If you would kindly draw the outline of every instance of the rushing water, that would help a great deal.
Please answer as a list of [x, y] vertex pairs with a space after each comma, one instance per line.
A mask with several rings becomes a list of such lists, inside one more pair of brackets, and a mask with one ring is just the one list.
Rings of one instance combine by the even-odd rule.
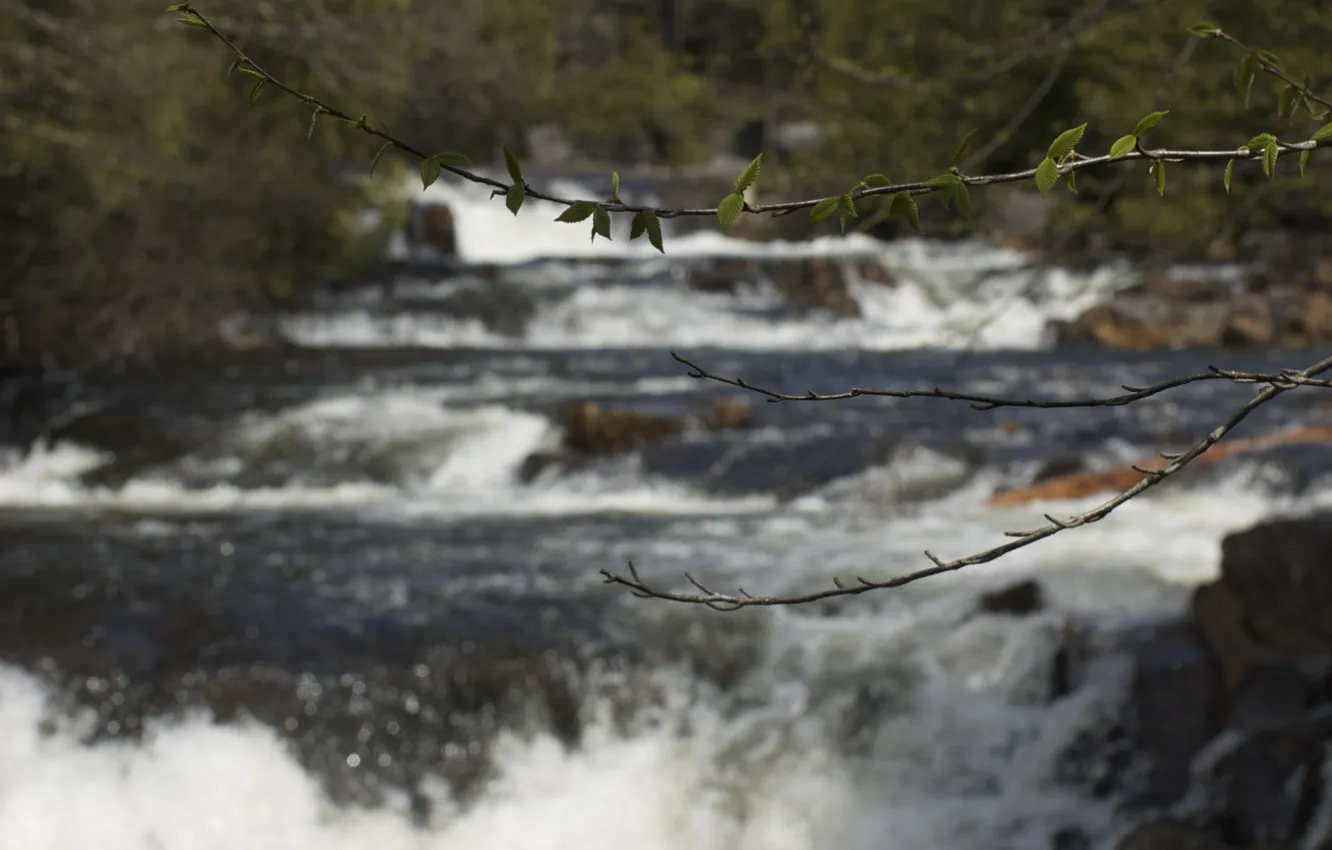
[[[728, 390], [687, 378], [671, 347], [714, 370], [789, 390], [931, 385], [996, 393], [1102, 393], [1206, 366], [1214, 353], [1051, 353], [1046, 322], [1073, 315], [1127, 279], [1124, 270], [1030, 272], [1017, 254], [971, 245], [831, 239], [804, 245], [747, 245], [704, 234], [668, 238], [668, 256], [587, 239], [534, 203], [517, 218], [476, 194], [435, 186], [458, 212], [463, 257], [499, 269], [332, 295], [280, 325], [297, 352], [237, 354], [222, 363], [93, 380], [80, 393], [88, 417], [0, 474], [0, 850], [159, 848], [691, 848], [951, 850], [1104, 846], [1126, 822], [1118, 797], [1077, 779], [1098, 769], [1075, 743], [1112, 717], [1123, 695], [1123, 667], [1107, 656], [1065, 694], [1050, 694], [1050, 663], [1066, 621], [1111, 624], [1178, 611], [1191, 585], [1214, 574], [1221, 535], [1270, 514], [1329, 501], [1318, 451], [1287, 451], [1221, 465], [1126, 506], [1109, 521], [1062, 535], [995, 563], [901, 589], [815, 606], [724, 614], [632, 597], [597, 576], [632, 559], [649, 578], [678, 587], [686, 570], [722, 587], [777, 592], [823, 586], [832, 576], [887, 575], [921, 567], [926, 547], [947, 558], [993, 545], [1052, 506], [994, 510], [985, 499], [1054, 457], [1120, 463], [1208, 431], [1250, 388], [1208, 383], [1132, 408], [982, 412], [938, 400], [754, 404], [753, 428], [702, 435], [520, 482], [524, 459], [559, 442], [558, 406], [582, 398], [676, 413]], [[839, 321], [791, 314], [771, 292], [691, 293], [681, 276], [710, 254], [873, 254], [896, 273], [898, 284], [854, 283], [863, 318]], [[1049, 605], [1029, 618], [975, 613], [976, 596], [1021, 575], [1041, 578]], [[1296, 396], [1246, 428], [1318, 420], [1314, 404]], [[1244, 368], [1300, 365], [1274, 354], [1225, 360]]]

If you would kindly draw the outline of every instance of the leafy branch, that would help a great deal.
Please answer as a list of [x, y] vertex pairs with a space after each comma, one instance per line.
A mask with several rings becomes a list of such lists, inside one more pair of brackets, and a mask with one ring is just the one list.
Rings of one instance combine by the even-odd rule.
[[[322, 116], [335, 120], [382, 141], [370, 168], [391, 148], [419, 161], [423, 188], [428, 188], [445, 173], [492, 189], [492, 197], [503, 196], [508, 209], [516, 215], [530, 197], [567, 207], [555, 220], [574, 224], [591, 218], [592, 237], [611, 239], [611, 215], [632, 213], [631, 240], [646, 234], [652, 246], [663, 252], [660, 218], [715, 216], [724, 228], [745, 214], [781, 216], [807, 210], [810, 222], [819, 223], [838, 213], [843, 232], [851, 219], [860, 217], [862, 204], [877, 204], [879, 215], [900, 219], [917, 232], [921, 231], [918, 196], [933, 195], [963, 218], [971, 217], [970, 188], [1031, 181], [1045, 194], [1062, 178], [1076, 192], [1075, 173], [1114, 163], [1145, 159], [1159, 193], [1165, 193], [1165, 163], [1225, 164], [1224, 186], [1229, 189], [1236, 162], [1259, 161], [1270, 180], [1281, 153], [1300, 152], [1301, 175], [1313, 151], [1332, 143], [1332, 123], [1326, 123], [1306, 140], [1291, 143], [1266, 133], [1238, 147], [1210, 149], [1148, 149], [1141, 141], [1168, 113], [1156, 112], [1143, 118], [1131, 133], [1120, 138], [1105, 155], [1087, 155], [1077, 150], [1088, 124], [1066, 130], [1052, 141], [1045, 156], [1036, 167], [1007, 173], [968, 176], [958, 166], [972, 139], [970, 135], [954, 155], [946, 172], [925, 180], [895, 183], [882, 173], [871, 174], [846, 191], [832, 196], [762, 204], [750, 203], [744, 196], [757, 183], [763, 155], [756, 157], [736, 179], [734, 188], [713, 207], [675, 208], [628, 204], [619, 198], [618, 175], [613, 175], [614, 192], [605, 200], [568, 198], [540, 190], [526, 182], [518, 157], [506, 147], [503, 151], [509, 182], [479, 173], [465, 154], [451, 151], [430, 153], [395, 136], [382, 122], [372, 121], [365, 113], [355, 116], [291, 86], [267, 71], [190, 2], [170, 6], [181, 24], [205, 30], [233, 53], [232, 69], [256, 80], [249, 96], [253, 104], [267, 86], [292, 97], [310, 110], [310, 134]], [[1235, 82], [1246, 95], [1259, 71], [1285, 84], [1278, 102], [1283, 112], [1303, 109], [1322, 122], [1332, 117], [1332, 103], [1289, 75], [1274, 54], [1249, 48], [1214, 25], [1205, 23], [1190, 28], [1196, 37], [1226, 40], [1244, 51]]]

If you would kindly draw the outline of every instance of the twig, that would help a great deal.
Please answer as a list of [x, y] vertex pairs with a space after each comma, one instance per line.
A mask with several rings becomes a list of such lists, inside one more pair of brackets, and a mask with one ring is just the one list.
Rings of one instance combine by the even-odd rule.
[[659, 588], [644, 581], [631, 563], [628, 576], [601, 570], [605, 583], [626, 586], [637, 596], [705, 606], [722, 611], [732, 611], [747, 607], [796, 605], [837, 597], [858, 595], [873, 590], [894, 588], [952, 571], [989, 562], [1062, 532], [1100, 521], [1120, 507], [1181, 470], [1221, 440], [1257, 409], [1293, 387], [1313, 383], [1318, 375], [1332, 368], [1332, 356], [1301, 370], [1284, 375], [1285, 384], [1270, 383], [1218, 426], [1160, 469], [1135, 468], [1144, 475], [1138, 482], [1092, 510], [1061, 520], [1049, 515], [1045, 517], [1048, 524], [1033, 530], [1008, 532], [1011, 541], [980, 552], [946, 562], [927, 550], [924, 554], [932, 566], [878, 581], [857, 576], [855, 585], [834, 578], [832, 588], [802, 594], [757, 596], [742, 592], [731, 594], [713, 591], [691, 577], [690, 582], [700, 589], [700, 593], [685, 593]]
[[1315, 378], [1291, 371], [1266, 373], [1233, 371], [1210, 367], [1204, 372], [1176, 378], [1145, 387], [1123, 386], [1125, 392], [1119, 395], [1064, 399], [1025, 399], [964, 393], [937, 388], [925, 390], [854, 388], [837, 393], [821, 394], [809, 391], [802, 395], [790, 394], [757, 386], [741, 378], [726, 377], [706, 370], [675, 352], [670, 352], [673, 358], [690, 369], [689, 377], [717, 382], [764, 396], [770, 402], [820, 402], [844, 400], [861, 397], [912, 398], [930, 398], [970, 403], [974, 409], [1019, 408], [1055, 409], [1125, 406], [1180, 387], [1195, 383], [1220, 380], [1246, 384], [1264, 383], [1286, 389], [1302, 386], [1332, 388], [1332, 380]]
[[[399, 139], [382, 126], [374, 126], [363, 116], [356, 118], [312, 95], [298, 91], [264, 69], [190, 3], [172, 7], [193, 24], [206, 30], [234, 53], [236, 66], [311, 108], [316, 116], [326, 116], [346, 123], [399, 151], [422, 160], [432, 156], [419, 148]], [[1142, 160], [1162, 160], [1175, 163], [1217, 164], [1233, 160], [1250, 161], [1260, 160], [1264, 153], [1244, 147], [1225, 149], [1149, 149], [1140, 146], [1115, 159], [1109, 155], [1073, 157], [1057, 166], [1059, 176], [1108, 164]], [[569, 198], [552, 194], [525, 185], [525, 196], [566, 206], [581, 204], [597, 204], [608, 213], [650, 212], [661, 218], [717, 216], [719, 207], [671, 208], [640, 205], [612, 201]], [[904, 193], [922, 195], [951, 190], [930, 180], [870, 187], [861, 186], [849, 193], [853, 200]], [[1038, 169], [1034, 167], [1009, 173], [974, 176], [955, 174], [956, 180], [968, 188], [1020, 182], [1033, 179]], [[817, 198], [765, 204], [743, 204], [742, 213], [781, 215], [812, 208], [831, 198]], [[474, 172], [460, 166], [441, 163], [441, 170], [473, 183], [490, 187], [498, 194], [506, 192], [512, 184]], [[1289, 152], [1312, 151], [1332, 144], [1332, 139], [1280, 143], [1281, 150]], [[1290, 82], [1278, 69], [1265, 62], [1259, 66], [1265, 72]], [[1292, 83], [1312, 99], [1323, 101], [1302, 86]]]

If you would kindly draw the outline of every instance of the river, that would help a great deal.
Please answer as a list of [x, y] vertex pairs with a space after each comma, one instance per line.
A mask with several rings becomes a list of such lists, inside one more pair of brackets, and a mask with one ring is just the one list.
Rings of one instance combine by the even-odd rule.
[[[674, 413], [735, 390], [689, 378], [671, 348], [712, 370], [790, 391], [933, 386], [1000, 394], [1108, 393], [1219, 363], [1242, 369], [1299, 366], [1306, 355], [1051, 351], [1046, 329], [1132, 279], [1131, 270], [1030, 270], [1017, 253], [973, 244], [821, 238], [805, 245], [754, 245], [707, 233], [668, 235], [665, 259], [637, 244], [596, 242], [533, 202], [516, 218], [481, 194], [437, 185], [457, 214], [462, 257], [498, 270], [341, 291], [281, 323], [293, 353], [240, 352], [214, 363], [94, 378], [79, 391], [100, 438], [60, 440], [0, 468], [0, 850], [447, 848], [451, 850], [805, 850], [1016, 850], [1107, 846], [1128, 823], [1117, 796], [1088, 782], [1100, 755], [1076, 754], [1076, 742], [1112, 717], [1124, 694], [1122, 665], [1098, 664], [1066, 695], [1049, 694], [1050, 662], [1069, 618], [1108, 626], [1179, 612], [1192, 586], [1215, 575], [1221, 536], [1266, 516], [1332, 502], [1320, 451], [1291, 449], [1224, 463], [1129, 504], [1104, 523], [1065, 533], [997, 562], [895, 590], [807, 606], [724, 613], [633, 597], [598, 576], [632, 559], [647, 578], [679, 588], [686, 570], [723, 588], [779, 593], [825, 586], [833, 576], [885, 576], [925, 566], [924, 548], [947, 559], [998, 544], [1004, 530], [1035, 526], [1048, 504], [998, 510], [985, 500], [1051, 458], [1074, 455], [1103, 466], [1137, 459], [1211, 429], [1253, 389], [1209, 382], [1129, 408], [983, 411], [932, 399], [766, 404], [751, 395], [752, 428], [699, 435], [520, 482], [523, 460], [559, 440], [555, 411], [572, 399]], [[681, 280], [690, 263], [721, 254], [785, 254], [873, 255], [896, 274], [897, 284], [854, 283], [861, 319], [793, 315], [771, 292], [693, 293]], [[975, 613], [980, 594], [1033, 575], [1042, 581], [1047, 605], [1029, 617]], [[1244, 427], [1246, 434], [1322, 415], [1312, 399], [1294, 394]]]

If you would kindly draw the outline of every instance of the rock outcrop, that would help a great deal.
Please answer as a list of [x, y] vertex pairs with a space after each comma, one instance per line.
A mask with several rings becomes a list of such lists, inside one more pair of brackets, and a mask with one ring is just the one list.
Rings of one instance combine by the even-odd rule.
[[526, 458], [519, 472], [520, 481], [529, 482], [551, 466], [580, 464], [594, 458], [618, 455], [644, 446], [679, 440], [693, 427], [707, 431], [722, 431], [743, 428], [750, 424], [751, 414], [747, 404], [735, 398], [718, 397], [689, 412], [677, 414], [655, 414], [624, 408], [611, 408], [590, 400], [571, 402], [560, 409], [556, 418], [563, 431], [560, 448], [535, 453]]
[[784, 259], [723, 258], [691, 271], [689, 285], [703, 292], [733, 292], [742, 286], [766, 282], [772, 285], [788, 307], [801, 314], [823, 311], [840, 318], [858, 318], [861, 314], [860, 304], [850, 292], [850, 281], [852, 274], [866, 281], [888, 286], [895, 280], [891, 272], [872, 256], [853, 258], [807, 256]]
[[[988, 502], [994, 507], [1008, 507], [1040, 501], [1052, 501], [1083, 498], [1102, 493], [1121, 491], [1136, 484], [1143, 476], [1133, 465], [1148, 469], [1159, 468], [1164, 464], [1159, 457], [1144, 459], [1136, 463], [1097, 471], [1075, 471], [1051, 474], [1048, 466], [1042, 469], [1031, 484], [999, 492]], [[1301, 426], [1258, 437], [1229, 439], [1214, 446], [1190, 464], [1190, 468], [1202, 468], [1232, 457], [1258, 452], [1281, 446], [1332, 443], [1332, 426]], [[1073, 466], [1066, 458], [1057, 458], [1059, 465]]]
[[1301, 282], [1273, 283], [1262, 274], [1239, 280], [1157, 275], [1101, 304], [1090, 308], [1072, 321], [1056, 323], [1053, 328], [1056, 346], [1097, 345], [1126, 350], [1145, 350], [1169, 348], [1217, 348], [1247, 350], [1272, 348], [1295, 349], [1332, 343], [1332, 285], [1321, 284], [1316, 276]]

